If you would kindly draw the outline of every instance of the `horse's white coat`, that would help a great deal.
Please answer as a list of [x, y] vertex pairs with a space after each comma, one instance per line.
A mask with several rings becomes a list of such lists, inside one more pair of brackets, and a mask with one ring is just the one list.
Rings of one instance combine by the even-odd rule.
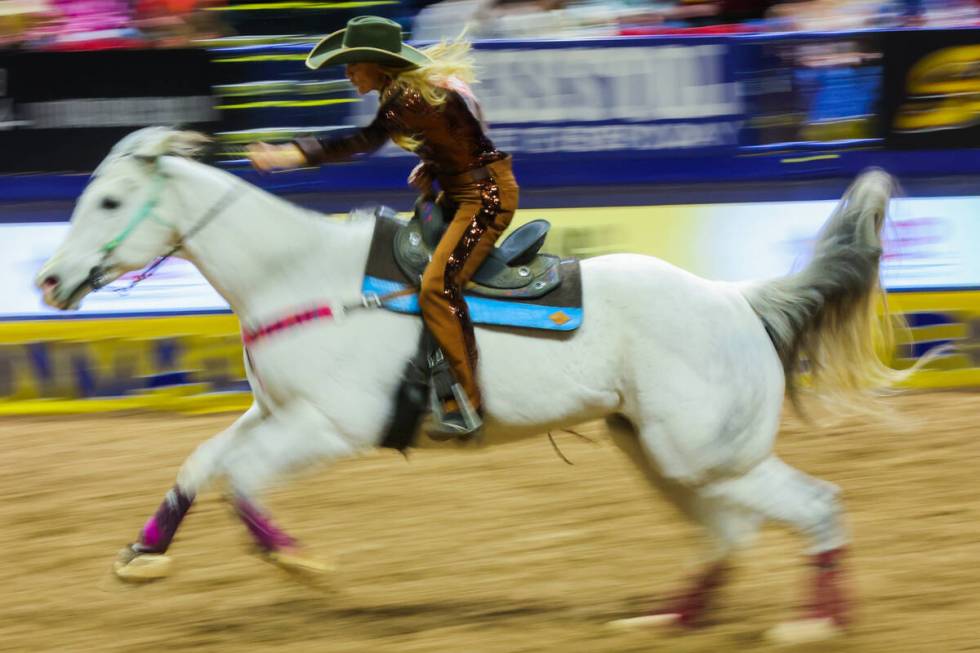
[[[784, 394], [784, 370], [762, 323], [736, 285], [704, 280], [659, 260], [637, 255], [612, 255], [582, 261], [584, 322], [574, 334], [533, 337], [478, 327], [479, 379], [485, 393], [486, 444], [493, 445], [598, 418], [622, 415], [632, 424], [631, 434], [617, 433], [615, 440], [663, 494], [712, 536], [712, 557], [721, 557], [754, 534], [764, 517], [792, 524], [809, 537], [811, 551], [827, 550], [845, 542], [833, 488], [783, 464], [771, 454]], [[105, 163], [78, 203], [69, 237], [38, 278], [57, 278], [59, 287], [46, 289], [47, 300], [59, 306], [99, 260], [99, 247], [117, 234], [145, 199], [155, 166], [169, 179], [155, 221], [145, 221], [113, 255], [115, 274], [142, 267], [179, 235], [190, 231], [212, 203], [232, 185], [241, 193], [234, 203], [186, 244], [184, 253], [225, 297], [246, 326], [258, 326], [317, 304], [330, 304], [339, 315], [272, 335], [251, 347], [249, 376], [257, 403], [230, 428], [199, 446], [182, 467], [177, 483], [192, 494], [222, 475], [242, 494], [256, 494], [286, 471], [314, 461], [332, 461], [374, 448], [381, 438], [404, 365], [417, 347], [420, 319], [375, 309], [341, 313], [340, 306], [357, 302], [373, 227], [372, 219], [348, 222], [324, 218], [266, 193], [225, 172], [178, 156], [160, 156], [152, 163], [120, 152]], [[150, 131], [127, 146], [140, 152], [168, 153], [167, 133]], [[99, 204], [108, 193], [124, 201], [119, 209], [108, 211]]]

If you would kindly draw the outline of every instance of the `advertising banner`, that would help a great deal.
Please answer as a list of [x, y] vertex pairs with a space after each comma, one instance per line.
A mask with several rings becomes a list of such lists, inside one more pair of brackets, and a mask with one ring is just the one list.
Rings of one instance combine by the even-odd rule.
[[833, 35], [785, 35], [745, 40], [738, 45], [742, 62], [738, 75], [745, 91], [748, 119], [741, 141], [742, 145], [773, 145], [783, 143], [822, 142], [877, 138], [881, 136], [878, 118], [881, 92], [883, 35], [879, 33]]
[[888, 147], [927, 149], [980, 147], [980, 29], [958, 30], [911, 30], [889, 33], [885, 39], [884, 102], [882, 117], [886, 132], [886, 143]]
[[[544, 248], [558, 254], [583, 258], [607, 253], [628, 252], [654, 255], [700, 276], [722, 281], [754, 281], [787, 274], [804, 265], [818, 231], [833, 210], [836, 201], [805, 201], [558, 209], [521, 209], [512, 227], [536, 218], [546, 218], [554, 225]], [[7, 281], [0, 296], [0, 320], [61, 319], [80, 316], [159, 315], [229, 312], [228, 305], [189, 262], [174, 258], [167, 261], [152, 276], [124, 293], [135, 273], [127, 274], [106, 288], [85, 298], [80, 311], [66, 314], [44, 306], [33, 283], [34, 276], [62, 240], [69, 226], [63, 223], [0, 224], [0, 276]], [[892, 217], [885, 229], [885, 254], [882, 267], [883, 281], [890, 290], [980, 289], [980, 219], [980, 196], [900, 199], [892, 202]]]
[[249, 388], [245, 375], [241, 342], [235, 317], [231, 315], [185, 317], [51, 321], [42, 323], [22, 322], [0, 322], [0, 414], [67, 412], [96, 412], [105, 410], [157, 409], [203, 412], [218, 410], [241, 410], [250, 404]]
[[[0, 241], [34, 243], [19, 259], [13, 247], [0, 252], [0, 273], [8, 279], [0, 319], [0, 414], [148, 408], [195, 411], [241, 408], [248, 404], [238, 322], [194, 268], [183, 262], [138, 286], [129, 297], [105, 289], [86, 298], [82, 313], [63, 313], [44, 308], [30, 282], [40, 263], [62, 234], [46, 231], [59, 225], [14, 225], [0, 229]], [[834, 202], [780, 202], [772, 203], [522, 210], [514, 225], [542, 217], [554, 223], [544, 250], [567, 256], [587, 257], [616, 252], [652, 254], [707, 278], [733, 282], [754, 281], [786, 275], [805, 266], [817, 232], [833, 208]], [[980, 385], [980, 262], [974, 253], [980, 250], [980, 197], [903, 199], [894, 203], [891, 223], [886, 226], [883, 277], [891, 292], [889, 303], [893, 312], [903, 314], [911, 328], [903, 333], [895, 364], [905, 364], [940, 344], [952, 348], [909, 382], [914, 387], [957, 387]], [[215, 309], [220, 314], [186, 315], [204, 307]]]
[[0, 297], [0, 320], [36, 318], [57, 318], [86, 317], [96, 315], [129, 315], [228, 312], [228, 305], [203, 278], [193, 265], [181, 259], [171, 258], [158, 268], [152, 276], [129, 291], [123, 292], [137, 273], [126, 274], [104, 289], [87, 297], [79, 311], [70, 313], [58, 312], [44, 305], [38, 291], [34, 286], [34, 277], [44, 263], [54, 252], [68, 231], [68, 223], [42, 223], [38, 224], [0, 224], [0, 274], [5, 275], [5, 282]]
[[[491, 129], [491, 137], [500, 149], [519, 155], [619, 152], [641, 152], [660, 155], [734, 150], [744, 118], [739, 87], [736, 81], [731, 45], [720, 41], [688, 43], [676, 40], [646, 39], [588, 42], [551, 42], [511, 45], [504, 42], [479, 44], [474, 54], [481, 82], [474, 88]], [[376, 100], [352, 105], [354, 122], [365, 125], [378, 109]], [[383, 151], [390, 156], [410, 155], [392, 145]]]

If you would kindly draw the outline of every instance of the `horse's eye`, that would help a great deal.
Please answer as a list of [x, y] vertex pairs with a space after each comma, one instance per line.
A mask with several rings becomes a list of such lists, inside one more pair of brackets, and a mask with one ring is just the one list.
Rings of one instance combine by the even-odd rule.
[[106, 197], [102, 199], [101, 208], [108, 210], [113, 210], [117, 209], [120, 205], [120, 201], [110, 197]]

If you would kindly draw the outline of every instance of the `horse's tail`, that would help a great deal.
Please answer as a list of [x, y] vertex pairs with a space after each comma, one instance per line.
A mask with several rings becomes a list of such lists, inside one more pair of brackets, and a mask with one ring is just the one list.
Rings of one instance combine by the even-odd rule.
[[[890, 351], [894, 344], [894, 324], [888, 313], [879, 281], [879, 265], [882, 252], [881, 233], [890, 200], [897, 187], [892, 177], [881, 169], [872, 169], [861, 174], [850, 186], [820, 233], [812, 261], [799, 273], [746, 288], [745, 296], [766, 327], [784, 368], [787, 392], [795, 403], [798, 398], [798, 377], [805, 369], [811, 388], [821, 397], [831, 399], [851, 399], [891, 385], [907, 375], [884, 365], [878, 352]], [[878, 314], [878, 305], [884, 306], [884, 316]]]

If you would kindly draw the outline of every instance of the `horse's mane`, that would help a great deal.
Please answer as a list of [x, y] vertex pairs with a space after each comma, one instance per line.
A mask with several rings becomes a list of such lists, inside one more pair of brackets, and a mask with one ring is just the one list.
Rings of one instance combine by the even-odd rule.
[[[97, 177], [115, 163], [128, 157], [133, 157], [152, 160], [162, 156], [171, 156], [194, 161], [202, 165], [202, 171], [209, 169], [217, 174], [229, 174], [229, 172], [205, 163], [199, 160], [212, 143], [212, 139], [203, 133], [160, 126], [153, 126], [140, 129], [129, 134], [116, 143], [95, 171], [92, 177]], [[272, 193], [256, 185], [240, 180], [245, 189], [268, 198], [284, 207], [288, 207], [294, 210], [296, 215], [324, 223], [325, 214], [300, 205]], [[347, 223], [374, 218], [374, 212], [372, 207], [352, 210], [348, 215]]]
[[168, 127], [152, 126], [132, 132], [116, 143], [94, 172], [92, 176], [98, 176], [119, 160], [131, 156], [152, 159], [162, 156], [176, 156], [184, 158], [198, 158], [212, 141], [209, 137], [199, 132], [173, 129]]

